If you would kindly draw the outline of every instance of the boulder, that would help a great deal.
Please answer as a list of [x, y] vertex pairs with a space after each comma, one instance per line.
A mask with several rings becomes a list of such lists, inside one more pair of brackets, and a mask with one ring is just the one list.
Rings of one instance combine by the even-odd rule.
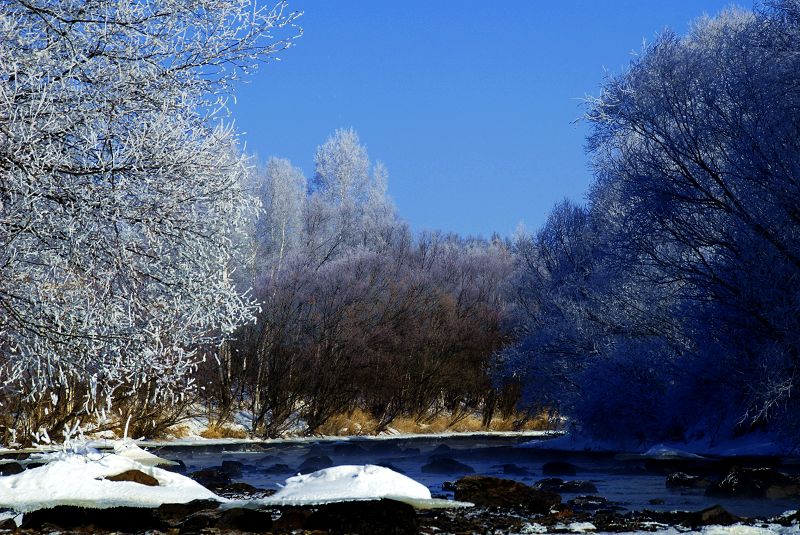
[[695, 513], [694, 514], [694, 525], [691, 527], [714, 525], [722, 525], [726, 526], [735, 524], [743, 520], [743, 519], [730, 513], [721, 506], [716, 505]]
[[161, 465], [160, 468], [169, 471], [176, 473], [183, 474], [187, 473], [187, 467], [184, 461], [180, 459], [169, 459], [173, 462], [178, 464]]
[[521, 507], [533, 513], [548, 513], [552, 507], [561, 503], [561, 497], [555, 493], [538, 489], [513, 480], [484, 476], [467, 476], [458, 480], [455, 485], [455, 500], [470, 502], [480, 506], [501, 507]]
[[700, 476], [692, 475], [682, 472], [675, 472], [668, 475], [665, 483], [667, 488], [674, 489], [692, 489], [690, 488], [700, 489], [709, 487], [713, 482], [710, 480]]
[[616, 510], [622, 510], [625, 509], [603, 497], [599, 496], [586, 495], [584, 496], [578, 496], [565, 503], [571, 509], [578, 511], [592, 511], [592, 512], [601, 510], [609, 512]]
[[430, 462], [422, 466], [421, 471], [425, 473], [444, 474], [471, 474], [475, 472], [473, 468], [468, 465], [447, 457], [435, 457], [429, 460]]
[[596, 486], [591, 481], [579, 480], [565, 481], [559, 478], [546, 478], [537, 482], [534, 486], [543, 490], [558, 493], [595, 493], [598, 491]]
[[188, 476], [207, 488], [212, 490], [219, 487], [222, 487], [231, 483], [231, 479], [230, 475], [224, 472], [218, 467], [199, 470], [191, 473]]
[[563, 461], [553, 461], [545, 463], [542, 467], [542, 475], [563, 475], [572, 476], [577, 474], [577, 467], [571, 463]]
[[23, 466], [19, 463], [15, 462], [9, 462], [0, 464], [0, 476], [4, 476], [13, 475], [23, 472], [24, 470]]
[[376, 465], [384, 467], [401, 474], [404, 474], [405, 472], [404, 470], [396, 466], [389, 462], [377, 462]]
[[232, 478], [236, 478], [241, 477], [244, 466], [241, 462], [233, 460], [225, 460], [221, 462], [220, 470], [227, 474]]
[[286, 464], [273, 464], [273, 465], [263, 470], [262, 473], [269, 475], [278, 474], [284, 474], [291, 473], [292, 469]]
[[414, 508], [410, 505], [392, 500], [383, 500], [337, 503], [320, 506], [305, 519], [303, 529], [309, 531], [317, 530], [338, 533], [353, 533], [379, 535], [417, 535], [419, 531], [418, 519]]
[[132, 482], [148, 486], [159, 486], [159, 483], [157, 479], [139, 470], [132, 469], [113, 476], [106, 477], [105, 479], [109, 481], [120, 482], [125, 481]]
[[800, 496], [800, 481], [794, 478], [770, 468], [757, 468], [753, 469], [743, 468], [734, 468], [724, 479], [709, 486], [706, 490], [706, 496], [746, 498], [756, 498], [779, 499]]
[[331, 458], [325, 455], [320, 456], [313, 456], [309, 457], [298, 467], [297, 471], [302, 474], [306, 474], [333, 466], [333, 462]]

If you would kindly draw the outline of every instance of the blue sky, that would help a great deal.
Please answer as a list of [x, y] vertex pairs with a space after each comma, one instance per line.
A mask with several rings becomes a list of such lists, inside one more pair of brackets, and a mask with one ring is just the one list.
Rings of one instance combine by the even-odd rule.
[[305, 11], [299, 22], [306, 32], [293, 48], [255, 74], [249, 83], [240, 86], [231, 112], [249, 151], [264, 159], [274, 154], [288, 158], [312, 177], [314, 149], [336, 128], [354, 127], [374, 160], [382, 160], [390, 170], [389, 189], [402, 217], [416, 230], [437, 229], [468, 235], [511, 234], [521, 221], [531, 231], [542, 225], [552, 205], [566, 197], [582, 202], [591, 180], [584, 148], [587, 125], [574, 122], [582, 115], [581, 98], [597, 93], [605, 72], [618, 73], [642, 44], [667, 27], [685, 34], [691, 20], [705, 13], [712, 15], [733, 4], [729, 1], [703, 0], [485, 1], [290, 0], [290, 8]]

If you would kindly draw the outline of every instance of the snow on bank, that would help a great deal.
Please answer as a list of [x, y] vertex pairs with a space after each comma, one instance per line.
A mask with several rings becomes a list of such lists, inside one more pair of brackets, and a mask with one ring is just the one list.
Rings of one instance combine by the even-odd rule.
[[545, 431], [472, 431], [468, 432], [412, 433], [406, 433], [371, 435], [351, 435], [341, 436], [335, 435], [289, 436], [282, 438], [265, 439], [249, 438], [240, 439], [232, 438], [209, 439], [200, 437], [192, 437], [161, 440], [136, 440], [137, 445], [148, 447], [181, 447], [219, 445], [257, 444], [264, 445], [287, 444], [322, 443], [335, 443], [408, 439], [436, 439], [488, 437], [521, 437], [535, 439], [541, 437], [561, 436], [561, 432]]
[[415, 500], [431, 500], [431, 493], [427, 487], [406, 476], [384, 467], [373, 465], [341, 465], [317, 471], [310, 474], [300, 475], [288, 478], [284, 487], [271, 497], [272, 501], [290, 504], [306, 503], [310, 502], [317, 503], [329, 501], [342, 501], [400, 497]]
[[[12, 509], [19, 512], [25, 512], [62, 505], [68, 505], [92, 508], [105, 508], [121, 506], [140, 507], [156, 507], [166, 503], [183, 503], [198, 499], [225, 500], [189, 478], [151, 466], [147, 466], [132, 459], [116, 454], [106, 454], [88, 450], [79, 453], [71, 452], [60, 452], [40, 455], [37, 460], [48, 463], [42, 466], [29, 469], [15, 475], [0, 477], [0, 507]], [[110, 481], [106, 479], [130, 470], [138, 470], [156, 479], [159, 486], [150, 486], [128, 481]]]
[[615, 442], [595, 440], [581, 435], [567, 434], [548, 440], [536, 439], [521, 444], [517, 447], [556, 451], [609, 453], [626, 452], [632, 455], [622, 454], [632, 457], [667, 460], [701, 460], [703, 456], [730, 457], [786, 456], [792, 453], [778, 444], [772, 437], [761, 433], [754, 433], [738, 438], [711, 442], [707, 438], [685, 443], [670, 443], [654, 445], [647, 450], [645, 445], [638, 451]]
[[139, 447], [133, 440], [127, 439], [123, 440], [112, 441], [111, 445], [115, 454], [135, 461], [146, 466], [169, 465], [178, 465], [179, 463], [159, 457]]
[[361, 501], [383, 499], [390, 499], [407, 503], [419, 508], [464, 507], [473, 505], [465, 502], [432, 499], [430, 491], [427, 487], [406, 476], [384, 467], [373, 465], [341, 465], [317, 471], [310, 474], [300, 475], [288, 478], [285, 485], [276, 494], [260, 501], [262, 505], [314, 505], [350, 501]]

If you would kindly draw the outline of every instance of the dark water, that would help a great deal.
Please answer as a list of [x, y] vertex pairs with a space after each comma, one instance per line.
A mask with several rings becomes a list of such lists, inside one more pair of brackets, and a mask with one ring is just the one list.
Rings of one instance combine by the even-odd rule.
[[[530, 437], [508, 436], [457, 436], [442, 438], [351, 439], [346, 441], [324, 440], [315, 442], [289, 441], [265, 444], [174, 446], [160, 448], [157, 453], [163, 457], [184, 460], [189, 471], [220, 465], [225, 460], [239, 461], [245, 466], [241, 476], [233, 479], [261, 488], [276, 488], [288, 477], [295, 475], [303, 462], [312, 457], [329, 457], [334, 465], [353, 464], [374, 464], [387, 465], [428, 486], [433, 495], [453, 495], [442, 489], [443, 482], [456, 480], [465, 473], [435, 474], [422, 472], [422, 467], [434, 457], [446, 457], [468, 465], [478, 474], [509, 478], [531, 484], [547, 476], [542, 474], [542, 464], [551, 461], [565, 461], [577, 466], [576, 476], [558, 476], [565, 480], [588, 480], [595, 484], [600, 495], [628, 510], [699, 510], [719, 503], [734, 514], [750, 517], [770, 517], [800, 507], [798, 500], [756, 500], [709, 498], [700, 490], [673, 491], [665, 487], [666, 474], [672, 471], [687, 470], [719, 477], [719, 473], [735, 463], [744, 466], [773, 466], [788, 473], [797, 473], [798, 465], [781, 465], [781, 459], [741, 459], [695, 464], [656, 462], [641, 460], [622, 460], [612, 454], [566, 453], [520, 447], [521, 443], [529, 441]], [[528, 471], [529, 475], [512, 475], [504, 472], [503, 464], [511, 464]], [[276, 465], [287, 465], [290, 469], [270, 474], [267, 470]], [[565, 501], [579, 494], [561, 493]], [[663, 500], [663, 504], [652, 504], [651, 500]]]

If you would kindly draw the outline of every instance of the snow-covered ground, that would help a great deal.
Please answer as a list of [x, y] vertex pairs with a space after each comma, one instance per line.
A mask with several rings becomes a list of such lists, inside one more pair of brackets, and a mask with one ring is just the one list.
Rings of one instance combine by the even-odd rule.
[[385, 467], [373, 465], [340, 465], [307, 474], [290, 477], [276, 494], [258, 502], [264, 505], [314, 505], [347, 501], [359, 501], [381, 499], [388, 499], [408, 503], [419, 508], [438, 508], [469, 507], [471, 503], [448, 500], [433, 499], [427, 487], [408, 477]]
[[702, 456], [733, 457], [787, 456], [792, 453], [786, 446], [779, 444], [772, 436], [761, 433], [752, 433], [742, 437], [717, 441], [702, 439], [689, 442], [662, 443], [649, 446], [642, 446], [632, 451], [632, 447], [625, 447], [613, 442], [596, 440], [580, 435], [564, 434], [555, 438], [537, 438], [519, 446], [552, 451], [601, 453], [606, 452], [622, 452], [633, 455], [639, 455], [645, 458], [662, 459], [697, 458]]
[[[165, 503], [182, 503], [198, 499], [224, 500], [190, 478], [152, 466], [145, 465], [128, 457], [113, 453], [102, 453], [89, 447], [81, 451], [65, 451], [38, 455], [35, 461], [46, 463], [42, 466], [28, 469], [18, 474], [0, 477], [0, 507], [22, 512], [62, 505], [69, 505], [90, 508], [104, 508], [118, 506], [145, 507], [156, 507]], [[131, 470], [139, 471], [157, 480], [158, 485], [150, 486], [130, 481], [113, 481], [106, 479]]]

